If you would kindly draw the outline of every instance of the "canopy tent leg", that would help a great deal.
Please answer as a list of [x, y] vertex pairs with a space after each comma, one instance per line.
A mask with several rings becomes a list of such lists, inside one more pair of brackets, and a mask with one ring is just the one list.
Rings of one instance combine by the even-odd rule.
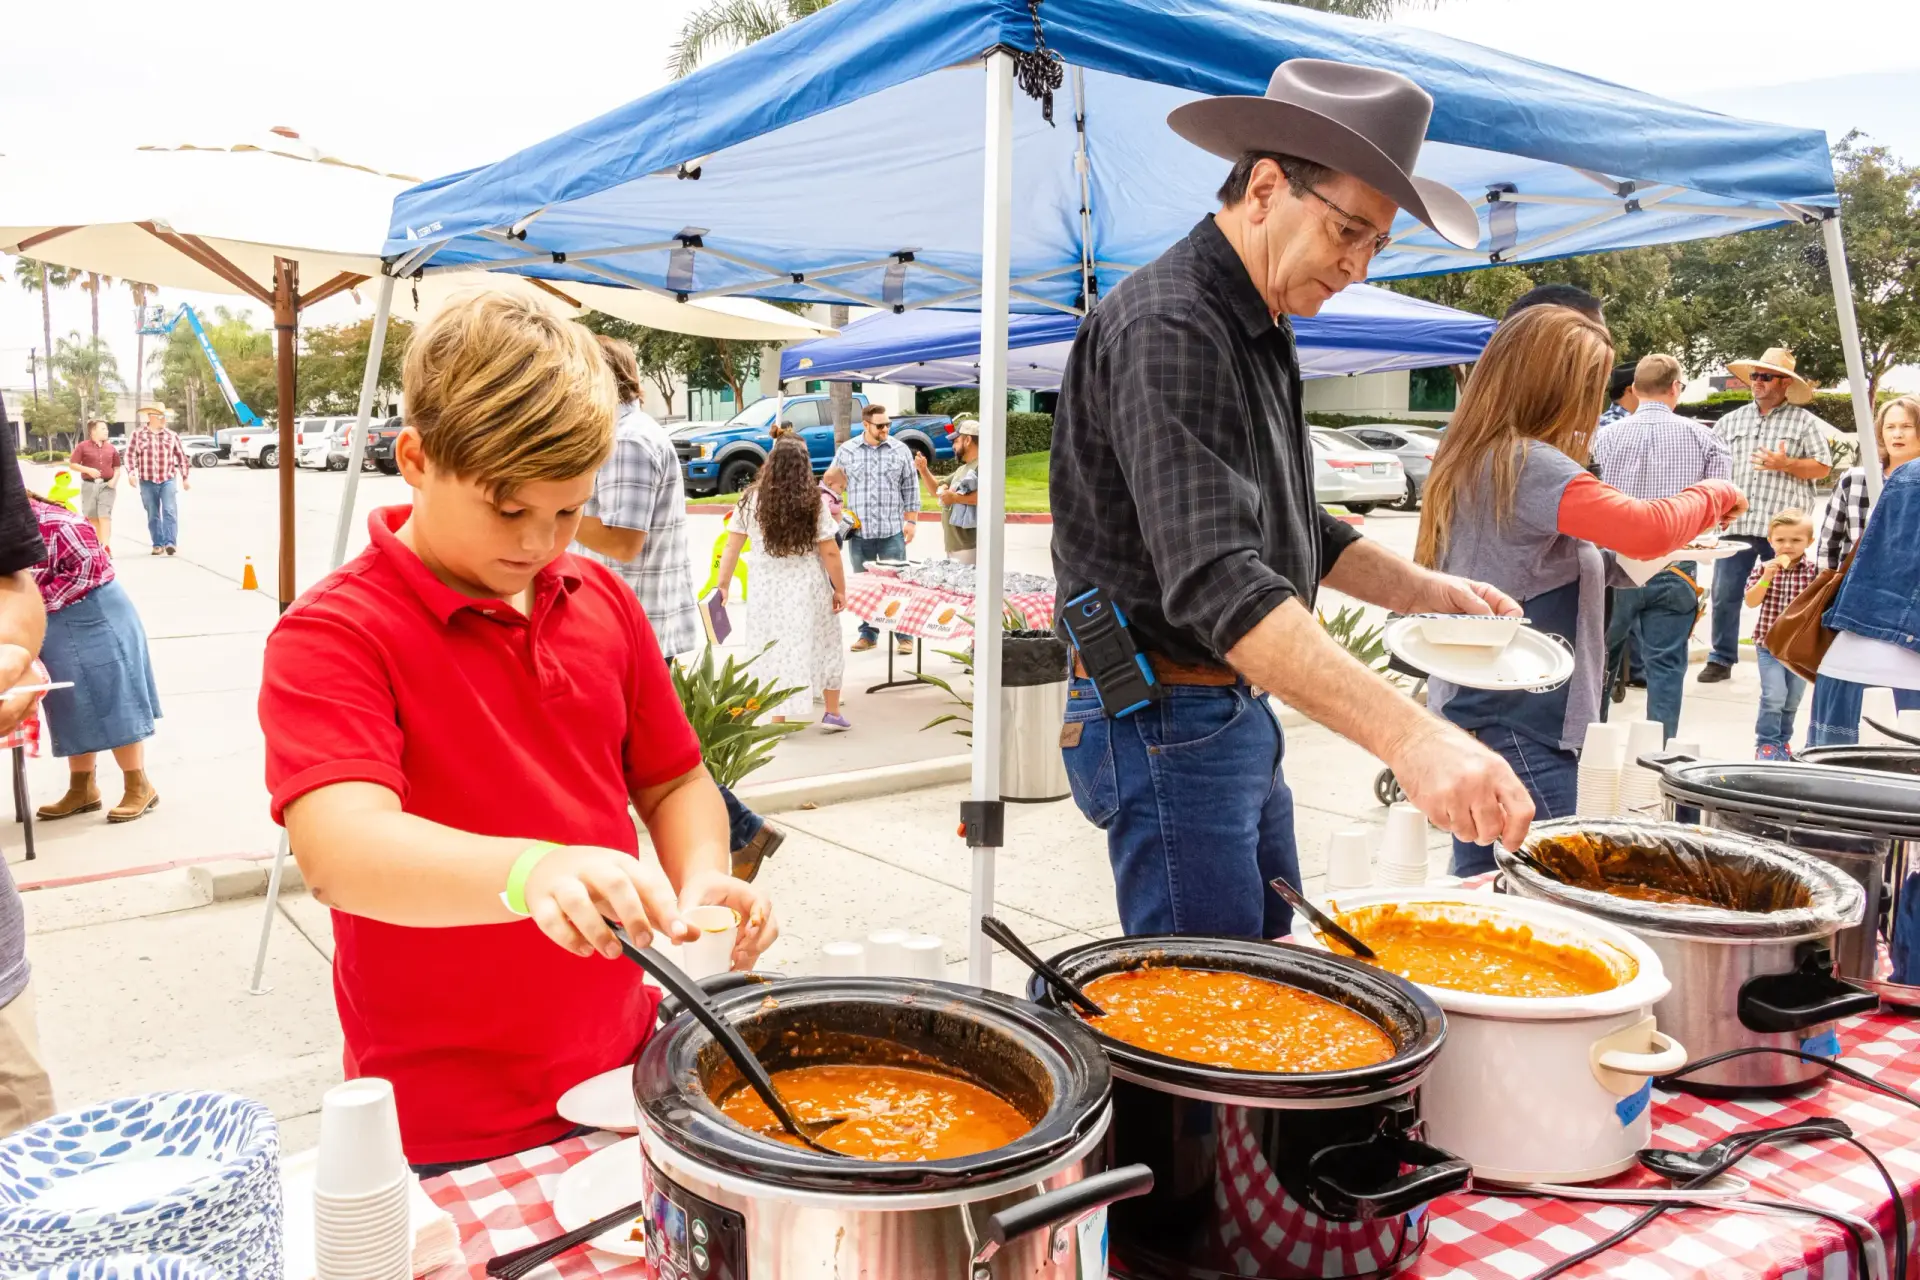
[[371, 335], [368, 360], [364, 371], [343, 494], [337, 520], [329, 567], [336, 570], [344, 561], [347, 543], [355, 512], [358, 484], [363, 464], [373, 399], [376, 392], [396, 280], [393, 276], [382, 274]]
[[1839, 214], [1837, 210], [1821, 224], [1853, 408], [1861, 466], [1866, 477], [1870, 502], [1878, 500], [1883, 481], [1874, 431], [1874, 407], [1870, 398], [1862, 348], [1853, 302], [1851, 285]]
[[296, 384], [296, 342], [299, 306], [297, 261], [276, 256], [274, 260], [274, 323], [276, 338], [279, 520], [278, 577], [278, 608], [283, 613], [295, 599], [296, 569], [294, 474], [297, 469], [295, 436]]
[[969, 982], [984, 989], [992, 986], [992, 946], [980, 932], [980, 919], [994, 910], [995, 853], [1002, 840], [1004, 806], [999, 791], [1001, 741], [1001, 619], [1003, 614], [1005, 473], [1012, 177], [1013, 58], [998, 49], [985, 57], [985, 170], [982, 257], [978, 545], [974, 615], [974, 658], [971, 802], [962, 809], [972, 856], [972, 916], [969, 927]]
[[[351, 525], [373, 398], [376, 391], [395, 282], [391, 275], [382, 275], [372, 330], [368, 360], [363, 377], [357, 417], [349, 455], [349, 465], [330, 558], [330, 569], [337, 569], [344, 560], [348, 532]], [[284, 830], [271, 867], [261, 930], [248, 991], [259, 996], [272, 990], [263, 981], [268, 947], [275, 918], [285, 863], [291, 849]]]

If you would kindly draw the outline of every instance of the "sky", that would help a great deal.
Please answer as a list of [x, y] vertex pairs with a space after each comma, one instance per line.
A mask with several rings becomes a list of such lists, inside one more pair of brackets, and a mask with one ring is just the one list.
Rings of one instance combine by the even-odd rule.
[[[0, 78], [0, 155], [107, 154], [119, 146], [235, 140], [282, 124], [341, 154], [387, 170], [429, 177], [492, 161], [650, 91], [666, 81], [666, 56], [684, 19], [702, 0], [600, 0], [555, 10], [592, 19], [545, 31], [526, 7], [484, 0], [462, 7], [458, 22], [384, 0], [331, 0], [322, 8], [244, 0], [201, 0], [188, 8], [115, 0], [65, 0], [59, 4], [11, 4], [6, 21], [7, 66]], [[1399, 21], [1737, 115], [1825, 129], [1832, 138], [1859, 127], [1912, 161], [1920, 154], [1920, 2], [1893, 0], [1609, 0], [1603, 7], [1538, 0], [1442, 0]], [[26, 386], [28, 349], [42, 344], [39, 298], [13, 285], [9, 262], [0, 281], [0, 387]], [[118, 286], [102, 299], [102, 326], [130, 383], [134, 356], [131, 296]], [[75, 289], [54, 296], [54, 336], [89, 328], [88, 295]], [[346, 296], [309, 313], [313, 323], [337, 322], [371, 310], [371, 292], [361, 304]], [[160, 301], [239, 307], [238, 299], [166, 291]], [[94, 163], [102, 182], [112, 182], [111, 163]]]

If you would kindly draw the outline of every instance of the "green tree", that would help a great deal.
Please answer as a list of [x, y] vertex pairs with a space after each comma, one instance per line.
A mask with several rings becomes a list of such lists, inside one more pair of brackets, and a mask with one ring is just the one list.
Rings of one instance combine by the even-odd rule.
[[762, 346], [756, 342], [698, 337], [690, 337], [686, 376], [689, 386], [716, 389], [724, 387], [732, 391], [737, 406], [744, 407], [747, 402], [744, 393], [747, 381], [759, 375]]
[[[295, 371], [299, 412], [320, 415], [342, 415], [356, 412], [374, 324], [371, 317], [349, 324], [306, 328], [302, 333], [303, 348]], [[388, 323], [376, 388], [398, 391], [406, 349], [412, 330], [411, 322], [395, 318]]]
[[64, 392], [72, 394], [80, 417], [106, 416], [111, 395], [123, 388], [115, 358], [108, 344], [96, 337], [85, 339], [76, 331], [57, 343], [52, 364], [61, 377]]
[[690, 378], [696, 339], [684, 334], [651, 328], [595, 311], [590, 311], [581, 317], [581, 323], [594, 332], [625, 341], [633, 349], [641, 376], [653, 384], [665, 404], [667, 416], [673, 416], [675, 395], [680, 381]]
[[[1674, 265], [1674, 291], [1690, 300], [1693, 313], [1690, 352], [1695, 365], [1719, 364], [1783, 345], [1794, 350], [1800, 373], [1823, 385], [1833, 385], [1846, 376], [1820, 228], [1795, 224], [1680, 247]], [[1856, 130], [1833, 147], [1836, 182], [1870, 397], [1891, 368], [1920, 360], [1920, 167], [1902, 165], [1885, 147], [1868, 145]]]
[[43, 346], [38, 357], [48, 368], [48, 390], [50, 394], [54, 385], [51, 361], [54, 348], [52, 333], [51, 308], [51, 289], [70, 287], [78, 279], [80, 272], [22, 256], [14, 259], [14, 275], [17, 283], [23, 288], [40, 294], [43, 325]]
[[[154, 386], [154, 396], [177, 415], [177, 419], [197, 429], [235, 424], [189, 325], [177, 324], [153, 359], [159, 367]], [[238, 314], [219, 306], [212, 317], [201, 315], [202, 323], [241, 400], [264, 416], [277, 406], [277, 384], [272, 332], [256, 328], [244, 313]]]

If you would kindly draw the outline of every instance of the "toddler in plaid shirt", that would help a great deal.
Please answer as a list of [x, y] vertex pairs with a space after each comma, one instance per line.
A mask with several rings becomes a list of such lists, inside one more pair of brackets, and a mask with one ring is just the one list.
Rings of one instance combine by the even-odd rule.
[[1767, 538], [1775, 554], [1774, 558], [1756, 563], [1750, 572], [1745, 593], [1745, 605], [1760, 608], [1754, 636], [1762, 689], [1756, 728], [1756, 758], [1762, 760], [1792, 759], [1790, 741], [1798, 708], [1808, 683], [1773, 656], [1766, 647], [1766, 636], [1788, 606], [1813, 581], [1818, 569], [1808, 550], [1815, 534], [1811, 518], [1800, 510], [1791, 508], [1777, 512], [1770, 520]]

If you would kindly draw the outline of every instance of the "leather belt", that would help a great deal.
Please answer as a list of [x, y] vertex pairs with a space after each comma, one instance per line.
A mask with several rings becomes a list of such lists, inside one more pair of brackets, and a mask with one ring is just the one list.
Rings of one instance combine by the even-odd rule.
[[[1191, 686], [1228, 687], [1244, 683], [1243, 677], [1226, 665], [1180, 663], [1149, 652], [1147, 658], [1157, 680], [1162, 684]], [[1072, 670], [1075, 676], [1083, 679], [1089, 677], [1076, 651]]]

